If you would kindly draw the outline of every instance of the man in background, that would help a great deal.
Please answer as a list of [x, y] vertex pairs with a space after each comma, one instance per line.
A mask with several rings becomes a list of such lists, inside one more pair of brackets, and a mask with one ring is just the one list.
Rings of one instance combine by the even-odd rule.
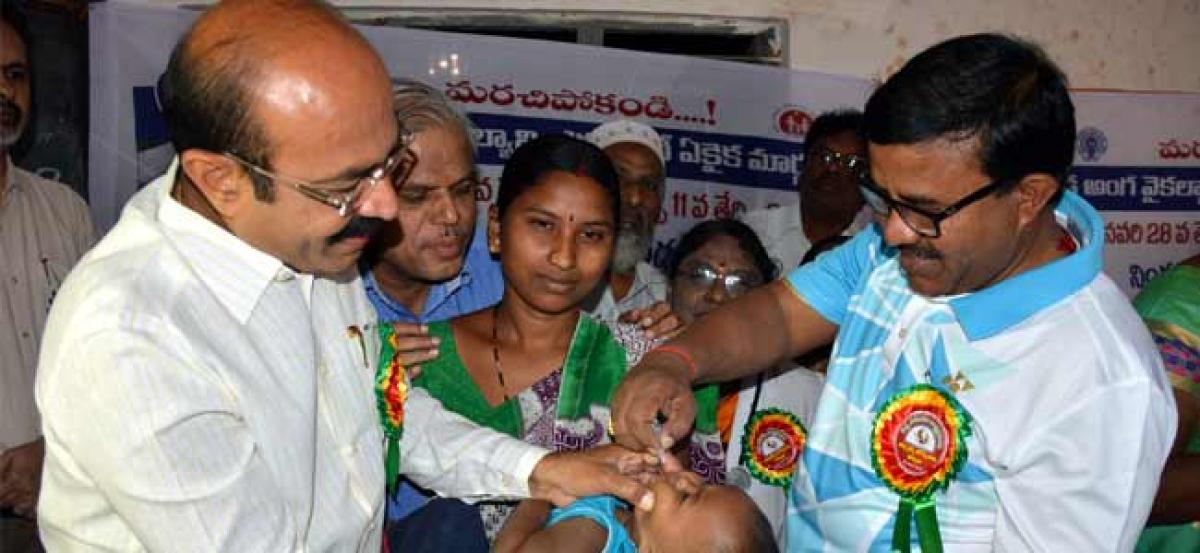
[[816, 245], [854, 234], [871, 222], [871, 211], [865, 207], [858, 185], [860, 176], [867, 168], [867, 147], [862, 132], [862, 113], [856, 110], [843, 110], [824, 113], [814, 120], [806, 135], [803, 167], [796, 184], [799, 197], [798, 210], [787, 206], [764, 208], [749, 213], [743, 218], [763, 240], [768, 252], [785, 273], [797, 267], [808, 250]]
[[74, 264], [95, 242], [95, 234], [86, 203], [71, 189], [61, 183], [42, 178], [13, 164], [11, 151], [28, 128], [32, 114], [30, 35], [23, 16], [15, 10], [13, 2], [5, 2], [0, 13], [0, 200], [0, 512], [0, 516], [34, 517], [44, 457], [41, 425], [34, 400], [34, 383], [40, 343], [47, 313], [61, 283]]
[[613, 162], [620, 180], [621, 209], [614, 253], [608, 277], [604, 285], [598, 288], [585, 307], [588, 312], [611, 326], [622, 316], [634, 310], [655, 308], [659, 317], [670, 308], [666, 303], [669, 289], [668, 279], [645, 259], [652, 243], [661, 208], [666, 183], [664, 150], [661, 138], [655, 130], [647, 125], [632, 120], [617, 120], [600, 125], [588, 134], [587, 139], [605, 152]]

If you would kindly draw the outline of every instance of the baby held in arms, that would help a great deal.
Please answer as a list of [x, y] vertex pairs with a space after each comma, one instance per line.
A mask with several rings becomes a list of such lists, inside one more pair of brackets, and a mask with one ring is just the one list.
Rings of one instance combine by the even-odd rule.
[[497, 537], [494, 550], [498, 553], [570, 552], [589, 553], [677, 552], [696, 553], [778, 553], [770, 525], [751, 499], [740, 490], [731, 486], [705, 484], [700, 476], [691, 472], [668, 472], [654, 477], [650, 486], [656, 498], [652, 511], [635, 510], [612, 496], [596, 496], [583, 498], [564, 508], [554, 510], [547, 502], [528, 500], [519, 505]]

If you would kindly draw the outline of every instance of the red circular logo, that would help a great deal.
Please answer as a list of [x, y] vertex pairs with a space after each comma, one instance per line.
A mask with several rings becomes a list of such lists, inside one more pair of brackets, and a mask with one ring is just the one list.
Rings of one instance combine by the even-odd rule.
[[777, 127], [780, 132], [791, 135], [803, 137], [808, 131], [813, 121], [813, 117], [801, 109], [793, 108], [786, 108], [777, 113], [776, 121]]

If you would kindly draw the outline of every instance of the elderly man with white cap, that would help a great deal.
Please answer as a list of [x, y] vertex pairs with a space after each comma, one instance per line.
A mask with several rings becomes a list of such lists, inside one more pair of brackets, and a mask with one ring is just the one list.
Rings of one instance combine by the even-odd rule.
[[[660, 212], [665, 186], [665, 160], [661, 138], [653, 128], [642, 123], [624, 119], [604, 123], [591, 131], [587, 138], [609, 156], [617, 170], [620, 181], [621, 209], [619, 230], [607, 285], [598, 289], [590, 300], [588, 311], [597, 318], [611, 324], [623, 315], [633, 320], [662, 319], [667, 309], [668, 279], [645, 260]], [[669, 323], [654, 326], [658, 329], [676, 326]]]

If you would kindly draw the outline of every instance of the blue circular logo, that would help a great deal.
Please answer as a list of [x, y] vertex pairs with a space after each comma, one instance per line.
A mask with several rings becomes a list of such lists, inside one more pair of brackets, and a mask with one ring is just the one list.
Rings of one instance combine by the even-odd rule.
[[1107, 152], [1108, 142], [1105, 134], [1097, 128], [1093, 127], [1086, 127], [1079, 130], [1077, 138], [1077, 152], [1079, 156], [1083, 161], [1092, 162], [1098, 161]]

